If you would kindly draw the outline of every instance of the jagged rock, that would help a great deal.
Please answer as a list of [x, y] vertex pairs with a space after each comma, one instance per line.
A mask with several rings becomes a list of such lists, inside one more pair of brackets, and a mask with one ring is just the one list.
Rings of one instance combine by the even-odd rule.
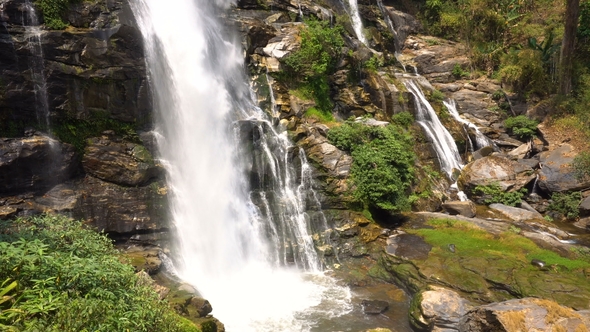
[[34, 135], [34, 136], [17, 139], [0, 139], [0, 193], [18, 193], [46, 189], [71, 177], [77, 165], [74, 148], [70, 144], [61, 143], [48, 137]]
[[287, 23], [282, 25], [276, 37], [271, 38], [263, 49], [263, 52], [266, 56], [278, 59], [282, 59], [295, 50], [299, 47], [299, 39], [298, 41], [300, 23]]
[[420, 22], [414, 17], [406, 13], [394, 9], [393, 7], [385, 6], [386, 12], [390, 19], [397, 34], [396, 34], [395, 38], [398, 50], [401, 49], [409, 35], [417, 34], [421, 32], [423, 28]]
[[150, 276], [145, 270], [141, 270], [135, 274], [139, 277], [139, 283], [143, 285], [146, 285], [150, 287], [157, 293], [160, 300], [164, 299], [169, 293], [170, 289], [167, 287], [157, 284]]
[[476, 213], [476, 208], [475, 204], [471, 201], [450, 201], [449, 202], [445, 202], [442, 206], [445, 211], [452, 215], [456, 215], [459, 214], [463, 216], [471, 218], [471, 217], [475, 217]]
[[556, 192], [575, 191], [590, 188], [590, 180], [580, 181], [576, 178], [574, 171], [571, 165], [576, 153], [571, 145], [567, 144], [563, 144], [559, 147], [549, 151], [543, 152], [539, 155], [540, 165], [538, 186], [543, 190], [551, 193]]
[[386, 311], [389, 307], [389, 303], [385, 301], [375, 300], [362, 300], [361, 305], [365, 314], [373, 315], [377, 315], [382, 313]]
[[59, 212], [65, 212], [72, 211], [77, 204], [80, 195], [75, 191], [73, 186], [64, 184], [61, 184], [54, 187], [42, 196], [35, 199], [35, 202], [41, 206], [44, 206], [48, 210]]
[[540, 213], [531, 211], [525, 209], [513, 207], [501, 204], [491, 204], [489, 207], [492, 209], [500, 212], [511, 220], [518, 221], [526, 221], [534, 219], [541, 219], [544, 217]]
[[473, 159], [476, 160], [477, 160], [490, 155], [494, 152], [494, 150], [492, 146], [487, 146], [473, 152], [472, 155]]
[[524, 298], [510, 300], [478, 307], [468, 313], [460, 322], [460, 331], [481, 332], [487, 331], [502, 332], [531, 331], [547, 332], [560, 331], [566, 331], [570, 332], [587, 330], [589, 327], [582, 316], [572, 309], [559, 305], [552, 301], [543, 299], [531, 298]]
[[152, 156], [146, 148], [141, 145], [132, 143], [116, 142], [112, 141], [105, 137], [89, 139], [82, 161], [83, 168], [89, 174], [103, 180], [117, 184], [129, 186], [137, 186], [142, 185], [157, 175], [159, 171], [155, 164]]
[[496, 114], [488, 109], [494, 106], [488, 94], [483, 92], [466, 89], [462, 89], [453, 93], [452, 96], [457, 102], [457, 108], [460, 113], [467, 113], [472, 115], [479, 119], [485, 119], [488, 121], [494, 121], [500, 117]]
[[15, 216], [18, 211], [18, 209], [14, 207], [10, 206], [0, 206], [0, 220], [4, 220], [9, 219]]
[[529, 152], [531, 149], [531, 143], [527, 143], [523, 144], [517, 148], [512, 150], [507, 153], [507, 156], [515, 160], [519, 159], [523, 159]]
[[418, 294], [414, 297], [412, 306], [417, 310], [411, 310], [410, 315], [410, 321], [412, 325], [420, 329], [426, 328], [432, 331], [441, 331], [450, 332], [459, 330], [459, 324], [463, 316], [473, 307], [469, 302], [454, 291], [440, 287], [430, 286], [431, 289]]
[[162, 182], [155, 182], [145, 187], [122, 187], [87, 175], [78, 185], [80, 196], [79, 202], [73, 212], [74, 217], [87, 220], [89, 224], [98, 229], [108, 233], [131, 234], [141, 231], [167, 230], [168, 226], [165, 222], [167, 214], [167, 188]]
[[535, 178], [532, 169], [526, 166], [506, 158], [492, 155], [474, 161], [465, 166], [458, 180], [460, 187], [469, 194], [477, 185], [487, 185], [497, 181], [504, 190], [518, 190]]

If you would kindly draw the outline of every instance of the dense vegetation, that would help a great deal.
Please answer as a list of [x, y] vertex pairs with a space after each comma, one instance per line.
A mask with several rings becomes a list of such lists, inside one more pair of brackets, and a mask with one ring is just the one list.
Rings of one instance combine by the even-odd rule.
[[157, 294], [137, 278], [131, 266], [121, 263], [110, 241], [106, 236], [83, 228], [79, 222], [56, 216], [43, 216], [3, 223], [0, 227], [0, 283], [0, 330], [19, 331], [197, 331], [194, 325], [173, 313], [166, 303], [158, 300]]
[[474, 190], [474, 194], [483, 196], [483, 200], [485, 204], [490, 204], [499, 203], [510, 206], [516, 206], [520, 204], [523, 198], [527, 192], [526, 188], [521, 188], [520, 190], [512, 192], [506, 192], [501, 186], [498, 182], [494, 182], [487, 185], [480, 185], [476, 186]]
[[83, 0], [37, 0], [36, 4], [41, 10], [43, 17], [44, 24], [50, 29], [54, 29], [58, 30], [65, 29], [69, 24], [64, 18], [66, 12], [71, 4], [80, 3]]
[[348, 121], [341, 126], [331, 129], [328, 134], [328, 138], [334, 145], [343, 150], [351, 153], [353, 160], [350, 173], [354, 190], [353, 194], [354, 198], [365, 205], [393, 211], [402, 211], [410, 208], [409, 193], [408, 191], [414, 179], [414, 162], [416, 157], [412, 148], [413, 142], [412, 138], [402, 127], [391, 124], [385, 127], [375, 127]]

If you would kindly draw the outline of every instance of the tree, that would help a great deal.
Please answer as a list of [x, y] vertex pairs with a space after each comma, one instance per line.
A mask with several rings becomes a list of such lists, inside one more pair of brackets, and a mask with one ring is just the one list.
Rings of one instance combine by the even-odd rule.
[[573, 55], [575, 47], [575, 42], [580, 11], [580, 0], [567, 0], [567, 4], [565, 18], [565, 26], [564, 35], [562, 43], [560, 65], [559, 86], [559, 90], [562, 95], [569, 95], [572, 90], [573, 62]]

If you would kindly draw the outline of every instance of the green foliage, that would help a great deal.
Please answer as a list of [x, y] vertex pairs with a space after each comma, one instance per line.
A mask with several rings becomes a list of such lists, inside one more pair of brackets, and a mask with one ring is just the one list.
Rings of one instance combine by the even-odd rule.
[[80, 223], [60, 216], [44, 216], [18, 220], [0, 225], [3, 231], [0, 235], [0, 280], [15, 280], [19, 287], [13, 288], [15, 300], [11, 302], [9, 315], [2, 311], [0, 324], [12, 326], [21, 331], [198, 331], [194, 326], [189, 326], [163, 302], [158, 300], [156, 292], [138, 280], [132, 267], [120, 262], [109, 239], [95, 231], [83, 229]]
[[564, 215], [568, 219], [572, 220], [577, 218], [579, 215], [579, 210], [578, 208], [582, 199], [582, 194], [579, 192], [572, 192], [570, 193], [554, 193], [551, 198], [551, 202], [548, 207], [549, 210], [558, 212]]
[[74, 145], [78, 151], [83, 151], [86, 145], [86, 139], [98, 136], [105, 130], [112, 130], [118, 135], [129, 141], [139, 142], [139, 140], [134, 123], [128, 123], [118, 120], [110, 118], [105, 112], [94, 112], [86, 119], [64, 118], [57, 120], [52, 129], [53, 132], [59, 140]]
[[526, 188], [522, 188], [518, 191], [510, 192], [505, 192], [502, 188], [497, 181], [487, 185], [479, 185], [475, 187], [474, 192], [476, 194], [483, 195], [486, 197], [483, 201], [487, 204], [499, 203], [510, 206], [515, 206], [521, 203], [522, 198], [527, 192]]
[[340, 26], [330, 27], [330, 22], [310, 20], [306, 21], [306, 25], [302, 28], [300, 33], [301, 39], [300, 49], [292, 53], [285, 59], [286, 71], [286, 77], [290, 79], [290, 83], [301, 86], [311, 94], [316, 102], [317, 107], [321, 110], [330, 112], [332, 108], [332, 104], [330, 100], [330, 91], [327, 77], [335, 71], [336, 65], [341, 56], [341, 52], [344, 42], [341, 35], [344, 29]]
[[335, 120], [334, 117], [331, 112], [328, 112], [320, 110], [314, 107], [311, 107], [305, 111], [305, 116], [307, 117], [314, 118], [318, 120], [323, 123], [333, 122]]
[[354, 189], [353, 196], [359, 201], [367, 205], [394, 211], [403, 211], [409, 209], [408, 192], [414, 178], [414, 162], [416, 157], [412, 149], [413, 141], [410, 135], [406, 134], [401, 128], [394, 125], [389, 125], [385, 127], [374, 127], [352, 122], [347, 122], [341, 126], [331, 129], [328, 133], [328, 139], [338, 148], [351, 152], [353, 163], [351, 167], [351, 179]]
[[413, 116], [410, 112], [404, 111], [401, 112], [396, 114], [394, 114], [391, 118], [391, 122], [404, 128], [407, 129], [413, 124], [415, 120]]
[[504, 122], [505, 128], [511, 131], [515, 135], [519, 137], [524, 139], [529, 138], [535, 135], [537, 131], [538, 122], [534, 120], [530, 119], [524, 115], [519, 115], [519, 116], [507, 118]]
[[548, 68], [551, 64], [543, 62], [543, 52], [531, 49], [524, 49], [526, 50], [514, 51], [506, 54], [502, 59], [503, 64], [499, 72], [500, 78], [506, 83], [512, 86], [515, 91], [523, 92], [525, 95], [536, 94], [534, 95], [544, 96], [551, 92], [552, 81], [549, 75]]
[[57, 30], [61, 30], [66, 28], [68, 24], [64, 19], [65, 14], [71, 4], [78, 3], [83, 0], [37, 0], [36, 3], [41, 10], [43, 17], [44, 22], [47, 27], [51, 29]]
[[578, 154], [574, 159], [572, 165], [577, 179], [581, 181], [590, 178], [590, 152], [585, 151]]
[[384, 63], [383, 59], [376, 55], [373, 55], [370, 59], [363, 64], [366, 69], [372, 72], [376, 72], [378, 69], [384, 65]]
[[459, 79], [469, 77], [469, 72], [465, 71], [459, 64], [455, 64], [455, 65], [452, 71], [452, 75], [457, 79]]

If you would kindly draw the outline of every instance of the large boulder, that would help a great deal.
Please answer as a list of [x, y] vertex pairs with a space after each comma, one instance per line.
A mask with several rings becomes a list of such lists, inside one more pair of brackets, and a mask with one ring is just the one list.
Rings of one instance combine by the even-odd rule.
[[477, 160], [465, 166], [458, 180], [459, 186], [468, 193], [472, 193], [473, 189], [479, 185], [488, 185], [497, 181], [504, 190], [515, 191], [520, 189], [535, 178], [532, 168], [503, 157], [497, 156], [488, 156]]
[[590, 216], [590, 196], [588, 196], [581, 202], [578, 208], [579, 208], [579, 210], [580, 216], [584, 217], [586, 216]]
[[476, 213], [476, 208], [475, 204], [471, 201], [450, 201], [443, 203], [442, 208], [447, 212], [452, 215], [460, 215], [471, 218], [471, 217], [475, 217]]
[[420, 329], [427, 328], [434, 331], [441, 331], [450, 332], [459, 330], [459, 323], [464, 315], [472, 308], [471, 304], [454, 291], [440, 287], [432, 286], [430, 290], [425, 291], [418, 294], [414, 297], [410, 313], [410, 321], [412, 325]]
[[541, 189], [548, 192], [560, 192], [573, 191], [590, 188], [590, 180], [581, 181], [576, 178], [574, 170], [571, 165], [577, 153], [572, 146], [568, 144], [564, 144], [554, 149], [541, 153], [539, 157], [541, 167], [539, 173], [539, 179], [538, 184]]
[[70, 145], [62, 143], [46, 136], [34, 136], [17, 139], [0, 139], [0, 193], [4, 194], [17, 193], [47, 189], [52, 186], [71, 177], [76, 167], [75, 149]]
[[137, 186], [142, 185], [157, 175], [159, 170], [154, 161], [153, 157], [146, 148], [141, 145], [133, 143], [112, 141], [106, 137], [89, 139], [82, 161], [83, 168], [89, 174], [102, 180], [125, 186]]
[[502, 204], [491, 204], [489, 209], [495, 210], [499, 212], [511, 220], [520, 222], [535, 219], [542, 219], [543, 217], [541, 214], [535, 211], [531, 211], [526, 209], [509, 206]]
[[571, 309], [560, 305], [552, 301], [543, 299], [533, 298], [524, 298], [522, 299], [515, 299], [497, 303], [481, 306], [471, 311], [461, 320], [460, 327], [460, 331], [481, 332], [487, 331], [502, 332], [532, 331], [545, 332], [562, 331], [566, 332], [585, 331], [590, 328], [583, 315]]

